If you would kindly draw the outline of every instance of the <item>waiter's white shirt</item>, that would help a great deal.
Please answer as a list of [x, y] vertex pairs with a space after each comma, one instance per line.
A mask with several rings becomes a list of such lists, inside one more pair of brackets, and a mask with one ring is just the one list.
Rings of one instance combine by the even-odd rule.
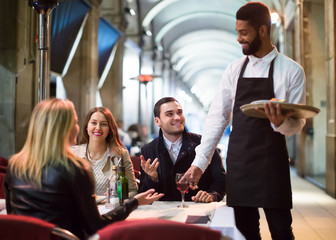
[[[195, 148], [196, 156], [192, 164], [197, 166], [204, 172], [210, 162], [215, 149], [226, 127], [230, 121], [233, 109], [238, 79], [246, 56], [244, 56], [231, 64], [226, 68], [215, 97], [211, 105], [208, 113], [206, 119], [202, 135], [201, 144]], [[272, 51], [262, 58], [258, 58], [252, 55], [248, 55], [249, 61], [244, 72], [243, 77], [250, 78], [259, 77], [267, 79], [271, 61], [276, 57], [274, 64], [274, 71], [273, 76], [275, 97], [280, 100], [284, 100], [289, 103], [301, 104], [305, 104], [305, 76], [303, 68], [299, 64], [282, 54], [274, 47]], [[305, 119], [298, 119], [288, 118], [277, 128], [270, 123], [275, 132], [279, 132], [284, 135], [290, 136], [302, 130], [305, 123]]]

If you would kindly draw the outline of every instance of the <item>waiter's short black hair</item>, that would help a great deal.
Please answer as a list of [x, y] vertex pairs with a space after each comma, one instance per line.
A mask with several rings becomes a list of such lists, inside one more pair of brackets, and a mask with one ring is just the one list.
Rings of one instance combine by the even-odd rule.
[[256, 31], [263, 25], [266, 25], [268, 29], [268, 33], [270, 36], [271, 26], [271, 18], [270, 11], [268, 7], [268, 6], [261, 2], [248, 2], [239, 9], [236, 14], [236, 19], [239, 20], [243, 20], [248, 21], [250, 25], [254, 27]]
[[166, 97], [162, 98], [158, 101], [156, 103], [154, 107], [154, 117], [160, 117], [160, 115], [161, 109], [160, 109], [162, 104], [170, 102], [175, 102], [179, 103], [175, 98], [171, 97]]

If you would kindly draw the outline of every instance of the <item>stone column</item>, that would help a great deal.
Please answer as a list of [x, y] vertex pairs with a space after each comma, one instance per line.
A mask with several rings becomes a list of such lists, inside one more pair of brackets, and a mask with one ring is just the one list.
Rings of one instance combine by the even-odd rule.
[[118, 44], [114, 59], [109, 72], [104, 83], [104, 84], [100, 90], [101, 99], [104, 106], [110, 109], [115, 119], [122, 119], [123, 115], [123, 83], [122, 81], [123, 77], [122, 72], [123, 66], [124, 38], [122, 37], [118, 40]]
[[98, 56], [97, 43], [98, 23], [100, 15], [98, 7], [101, 1], [91, 1], [93, 9], [89, 12], [89, 16], [84, 28], [82, 37], [66, 76], [64, 76], [63, 81], [67, 94], [67, 98], [73, 101], [76, 109], [80, 124], [82, 123], [87, 113], [91, 108], [96, 106], [96, 95], [98, 80]]
[[326, 49], [327, 47], [326, 56], [326, 64], [328, 76], [327, 85], [327, 125], [326, 148], [326, 192], [333, 197], [336, 197], [336, 131], [335, 120], [336, 116], [335, 109], [336, 104], [335, 89], [335, 66], [336, 40], [335, 26], [336, 20], [335, 16], [336, 10], [336, 0], [325, 0], [325, 14], [326, 36]]
[[100, 90], [99, 90], [102, 101], [102, 105], [110, 109], [115, 119], [115, 120], [123, 118], [123, 61], [125, 36], [125, 32], [127, 24], [125, 18], [124, 5], [124, 1], [120, 0], [108, 1], [110, 0], [103, 0], [101, 5], [100, 12], [101, 16], [103, 17], [121, 31], [123, 35], [118, 39], [117, 43], [117, 47], [113, 61], [110, 69], [107, 75], [104, 83]]
[[1, 53], [0, 56], [0, 83], [2, 87], [0, 91], [0, 136], [6, 136], [0, 139], [0, 156], [8, 157], [21, 149], [26, 139], [30, 117], [32, 110], [37, 103], [37, 96], [39, 72], [38, 70], [39, 60], [37, 46], [34, 40], [38, 33], [38, 29], [37, 24], [38, 14], [28, 5], [28, 1], [8, 0], [3, 0], [0, 12], [0, 27], [1, 31], [0, 44]]
[[[301, 66], [304, 66], [304, 39], [303, 34], [304, 36], [303, 25], [303, 0], [297, 0], [296, 3], [296, 9], [294, 25], [295, 25], [294, 42], [294, 60], [298, 62]], [[299, 146], [296, 150], [297, 152], [295, 165], [298, 173], [301, 177], [304, 177], [305, 173], [305, 144], [304, 146], [305, 140], [305, 129], [303, 129], [302, 132], [298, 133], [296, 139], [296, 146]]]

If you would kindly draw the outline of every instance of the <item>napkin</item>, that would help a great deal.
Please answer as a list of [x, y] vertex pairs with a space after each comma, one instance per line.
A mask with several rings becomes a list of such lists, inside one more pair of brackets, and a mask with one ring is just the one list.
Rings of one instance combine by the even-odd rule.
[[210, 220], [209, 216], [192, 215], [188, 215], [186, 221], [186, 223], [197, 224], [206, 224], [209, 220], [210, 222]]

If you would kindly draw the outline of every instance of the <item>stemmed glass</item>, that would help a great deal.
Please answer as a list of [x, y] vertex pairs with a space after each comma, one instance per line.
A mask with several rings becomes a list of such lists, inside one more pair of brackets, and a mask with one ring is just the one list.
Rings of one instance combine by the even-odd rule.
[[186, 179], [182, 181], [181, 180], [184, 174], [185, 173], [176, 173], [175, 181], [176, 183], [177, 189], [181, 192], [182, 198], [182, 203], [176, 207], [182, 208], [186, 208], [189, 207], [188, 205], [184, 204], [184, 198], [185, 194], [187, 191], [189, 186], [189, 182]]

